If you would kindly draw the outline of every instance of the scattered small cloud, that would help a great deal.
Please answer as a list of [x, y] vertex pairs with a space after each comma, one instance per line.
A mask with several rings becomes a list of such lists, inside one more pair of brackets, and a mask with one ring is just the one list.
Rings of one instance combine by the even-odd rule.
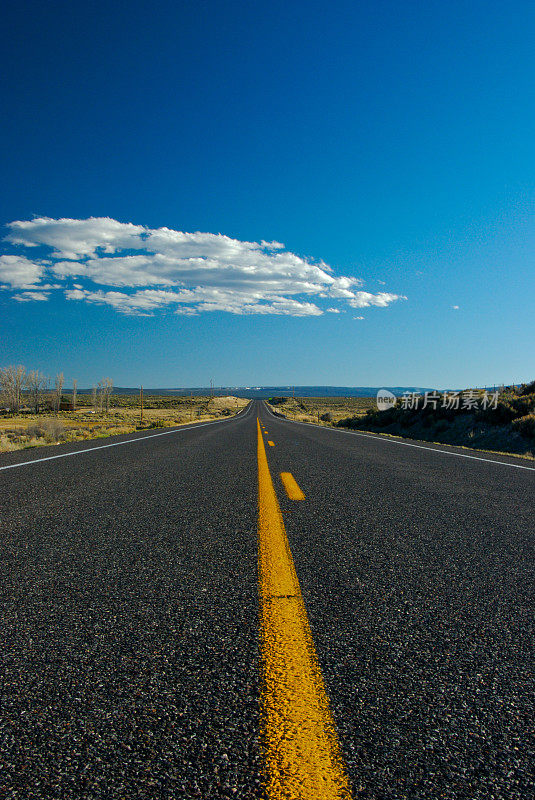
[[21, 293], [13, 295], [13, 299], [19, 302], [44, 301], [47, 301], [49, 297], [49, 293], [40, 291], [25, 291]]
[[452, 309], [457, 310], [459, 310], [459, 306], [458, 305], [454, 305], [453, 304]]
[[361, 308], [373, 306], [384, 307], [397, 300], [404, 299], [408, 299], [404, 296], [383, 292], [374, 295], [371, 293], [363, 291], [357, 291], [349, 301], [349, 305], [355, 308]]
[[196, 232], [188, 233], [166, 228], [152, 229], [107, 218], [91, 218], [83, 220], [40, 217], [32, 220], [14, 221], [8, 225], [9, 232], [4, 241], [13, 248], [29, 248], [36, 256], [32, 259], [18, 253], [0, 256], [0, 279], [6, 288], [25, 291], [14, 297], [20, 301], [44, 299], [39, 290], [61, 288], [67, 300], [108, 306], [123, 314], [149, 315], [166, 308], [176, 313], [189, 315], [215, 311], [244, 315], [252, 314], [302, 316], [318, 316], [324, 313], [340, 313], [340, 307], [322, 307], [321, 301], [346, 303], [355, 309], [370, 306], [385, 307], [405, 297], [388, 292], [370, 293], [361, 289], [363, 282], [358, 277], [336, 275], [328, 264], [291, 253], [278, 241], [247, 242], [217, 234]]
[[354, 316], [353, 319], [356, 320], [363, 320], [366, 318], [363, 316]]

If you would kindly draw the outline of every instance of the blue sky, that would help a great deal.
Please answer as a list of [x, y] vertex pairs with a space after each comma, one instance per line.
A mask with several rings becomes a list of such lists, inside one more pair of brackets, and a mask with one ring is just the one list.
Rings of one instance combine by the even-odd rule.
[[260, 2], [187, 2], [104, 4], [8, 2], [0, 34], [3, 57], [0, 220], [3, 240], [0, 255], [0, 364], [19, 363], [89, 385], [108, 375], [119, 385], [174, 386], [289, 384], [466, 386], [534, 379], [535, 112], [533, 47], [535, 6], [527, 2]]

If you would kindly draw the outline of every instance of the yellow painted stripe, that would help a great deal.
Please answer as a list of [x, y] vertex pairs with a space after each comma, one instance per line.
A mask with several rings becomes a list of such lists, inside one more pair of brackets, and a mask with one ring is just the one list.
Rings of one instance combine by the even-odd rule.
[[268, 445], [271, 446], [275, 446], [274, 442], [272, 441], [268, 441]]
[[292, 474], [288, 472], [281, 472], [280, 475], [282, 481], [287, 495], [289, 499], [294, 500], [304, 500], [305, 496], [301, 489], [295, 480]]
[[263, 675], [261, 699], [262, 706], [261, 729], [264, 760], [264, 780], [267, 800], [351, 800], [348, 782], [323, 680], [280, 509], [269, 470], [261, 429], [258, 422], [259, 560], [259, 577], [261, 612], [261, 640]]

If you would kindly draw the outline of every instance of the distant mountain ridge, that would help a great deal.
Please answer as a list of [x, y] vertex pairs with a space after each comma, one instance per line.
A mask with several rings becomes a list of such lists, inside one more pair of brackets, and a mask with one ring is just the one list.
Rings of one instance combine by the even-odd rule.
[[[431, 387], [400, 386], [394, 387], [389, 386], [367, 387], [333, 386], [278, 386], [245, 387], [227, 386], [210, 388], [210, 387], [168, 388], [144, 388], [144, 395], [173, 396], [209, 396], [212, 392], [216, 396], [225, 396], [229, 395], [246, 398], [268, 398], [274, 396], [289, 396], [294, 395], [298, 397], [369, 397], [376, 396], [379, 389], [387, 389], [397, 396], [401, 396], [405, 392], [419, 392], [432, 391]], [[139, 393], [139, 387], [114, 387], [113, 394], [118, 395], [134, 395]], [[78, 394], [90, 394], [92, 389], [78, 389]], [[73, 389], [65, 389], [64, 394], [71, 394]]]

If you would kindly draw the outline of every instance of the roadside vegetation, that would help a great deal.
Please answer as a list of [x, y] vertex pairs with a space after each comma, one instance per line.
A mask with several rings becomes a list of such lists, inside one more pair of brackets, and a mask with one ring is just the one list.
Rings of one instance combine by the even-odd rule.
[[[381, 411], [377, 410], [376, 398], [270, 398], [268, 402], [273, 411], [292, 419], [345, 428], [372, 432], [495, 452], [510, 453], [535, 459], [535, 381], [517, 387], [505, 387], [499, 394], [497, 401], [483, 408], [481, 401], [472, 408], [445, 408], [438, 402], [436, 408], [431, 404], [424, 408], [420, 407], [416, 409], [405, 408], [401, 397], [389, 410]], [[479, 401], [483, 396], [483, 392], [473, 392]]]
[[296, 398], [290, 397], [271, 397], [266, 401], [273, 412], [281, 414], [296, 421], [311, 422], [328, 425], [336, 424], [340, 420], [350, 415], [356, 417], [363, 416], [367, 410], [376, 406], [375, 397], [328, 397], [324, 398], [316, 397]]
[[27, 372], [22, 366], [0, 368], [0, 452], [8, 452], [32, 447], [91, 439], [129, 433], [138, 430], [169, 427], [195, 422], [207, 421], [233, 415], [247, 405], [248, 399], [229, 397], [201, 397], [144, 395], [143, 400], [143, 414], [141, 419], [141, 399], [139, 395], [114, 395], [112, 379], [104, 378], [88, 393], [78, 394], [76, 384], [68, 393], [64, 391], [64, 381], [62, 373], [52, 381], [35, 371]]
[[414, 409], [404, 408], [400, 398], [392, 408], [385, 411], [378, 411], [376, 406], [368, 410], [364, 416], [348, 417], [339, 421], [338, 425], [344, 427], [472, 448], [523, 455], [531, 458], [535, 458], [535, 381], [516, 387], [507, 387], [500, 393], [496, 404], [483, 408], [480, 402], [472, 409], [443, 408], [438, 402], [436, 409], [431, 404], [424, 408]]

